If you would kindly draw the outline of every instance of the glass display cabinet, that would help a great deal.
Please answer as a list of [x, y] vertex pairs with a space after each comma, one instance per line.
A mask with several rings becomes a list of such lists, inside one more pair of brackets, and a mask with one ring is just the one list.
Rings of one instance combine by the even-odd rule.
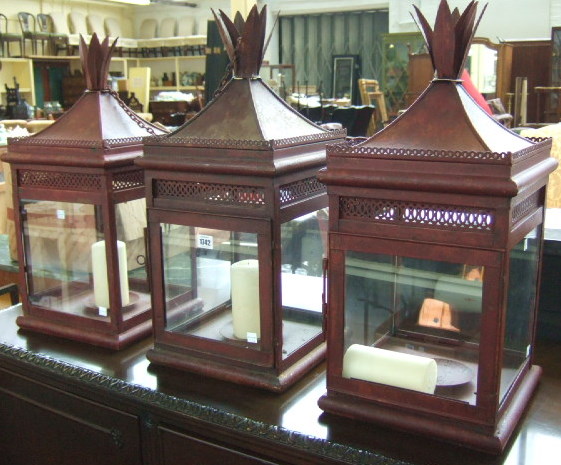
[[434, 44], [427, 21], [422, 20], [436, 67], [436, 77], [406, 113], [366, 141], [328, 146], [327, 168], [320, 172], [319, 179], [328, 185], [329, 206], [328, 323], [327, 392], [318, 402], [325, 411], [439, 438], [492, 453], [502, 452], [540, 378], [541, 368], [533, 364], [533, 347], [543, 230], [544, 204], [547, 179], [557, 164], [549, 155], [551, 141], [523, 139], [495, 121], [468, 95], [459, 79], [475, 20], [475, 3], [468, 6], [463, 20], [456, 20], [443, 0], [436, 19], [438, 26], [465, 40], [456, 44], [454, 38]]
[[20, 282], [24, 314], [16, 321], [21, 328], [80, 341], [113, 349], [120, 349], [151, 333], [151, 305], [148, 279], [145, 268], [146, 252], [144, 234], [146, 223], [145, 189], [142, 170], [134, 165], [134, 159], [142, 154], [142, 137], [164, 133], [137, 116], [107, 86], [107, 70], [114, 44], [110, 47], [107, 39], [101, 44], [95, 34], [89, 46], [82, 42], [81, 53], [88, 88], [72, 108], [45, 130], [28, 137], [8, 140], [8, 151], [3, 160], [10, 163], [12, 172]]
[[[329, 132], [305, 119], [281, 100], [258, 76], [262, 55], [265, 25], [265, 8], [259, 12], [255, 6], [245, 21], [239, 16], [235, 25], [223, 14], [216, 18], [233, 65], [234, 76], [220, 91], [217, 97], [194, 118], [171, 134], [146, 140], [144, 157], [136, 162], [145, 169], [148, 192], [148, 215], [155, 336], [154, 348], [147, 354], [151, 362], [273, 391], [283, 391], [325, 358], [325, 346], [323, 306], [323, 263], [327, 226], [327, 198], [324, 186], [317, 181], [316, 173], [325, 163], [325, 145], [330, 141], [342, 141], [345, 131]], [[238, 26], [243, 30], [238, 46]]]

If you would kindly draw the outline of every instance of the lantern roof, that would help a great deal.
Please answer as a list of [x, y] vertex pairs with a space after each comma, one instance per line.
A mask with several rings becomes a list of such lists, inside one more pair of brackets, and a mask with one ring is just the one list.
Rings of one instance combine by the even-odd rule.
[[[74, 155], [81, 149], [88, 149], [84, 153], [84, 158], [91, 158], [88, 164], [97, 163], [92, 159], [100, 159], [99, 153], [108, 161], [107, 155], [118, 152], [125, 152], [135, 151], [137, 156], [142, 147], [142, 141], [144, 137], [164, 134], [162, 130], [141, 118], [122, 101], [117, 94], [108, 87], [108, 71], [112, 53], [117, 41], [116, 39], [110, 46], [108, 36], [101, 43], [94, 32], [89, 47], [80, 36], [80, 57], [86, 83], [86, 89], [76, 103], [51, 125], [39, 132], [27, 137], [9, 139], [10, 149], [20, 152], [36, 146], [43, 147], [56, 147], [64, 149], [75, 149]], [[52, 153], [42, 150], [47, 164], [57, 164], [56, 153], [54, 160]], [[85, 159], [75, 158], [75, 164], [87, 163]]]
[[[441, 0], [433, 30], [417, 8], [417, 14], [435, 70], [435, 78], [413, 104], [389, 125], [366, 140], [355, 142], [344, 142], [327, 147], [327, 169], [320, 172], [319, 179], [326, 184], [340, 183], [366, 187], [392, 186], [396, 189], [435, 191], [453, 193], [516, 195], [523, 183], [519, 173], [525, 169], [523, 161], [533, 157], [536, 163], [549, 157], [551, 140], [532, 140], [521, 137], [501, 124], [479, 106], [466, 90], [460, 78], [474, 33], [481, 16], [476, 20], [477, 2], [471, 1], [461, 15], [456, 8], [452, 13], [446, 1]], [[551, 160], [540, 165], [544, 172], [551, 168]], [[489, 176], [498, 176], [490, 183]]]
[[260, 12], [255, 4], [244, 22], [239, 12], [232, 22], [222, 10], [217, 13], [213, 11], [220, 33], [230, 60], [231, 79], [219, 89], [211, 102], [193, 118], [172, 133], [146, 141], [148, 145], [178, 145], [204, 147], [228, 147], [240, 149], [253, 149], [277, 147], [327, 140], [339, 139], [345, 135], [344, 131], [329, 131], [311, 122], [282, 100], [259, 76], [259, 72], [265, 51], [266, 5]]
[[359, 146], [367, 148], [391, 148], [446, 151], [505, 152], [515, 152], [530, 147], [534, 143], [519, 136], [499, 123], [473, 100], [464, 87], [460, 78], [476, 28], [484, 12], [476, 19], [477, 1], [471, 1], [461, 15], [457, 8], [451, 11], [446, 0], [441, 0], [433, 29], [418, 8], [414, 6], [428, 49], [435, 72], [435, 78], [409, 109], [385, 128]]

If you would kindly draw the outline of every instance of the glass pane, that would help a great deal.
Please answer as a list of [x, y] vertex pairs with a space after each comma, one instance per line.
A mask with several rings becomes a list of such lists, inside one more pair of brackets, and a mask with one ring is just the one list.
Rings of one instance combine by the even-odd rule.
[[322, 264], [325, 253], [327, 237], [328, 219], [327, 208], [294, 219], [282, 224], [281, 229], [282, 267], [281, 265], [283, 332], [283, 359], [289, 355], [322, 332], [322, 302], [323, 280]]
[[536, 228], [514, 247], [510, 252], [508, 303], [507, 308], [503, 360], [503, 365], [501, 375], [501, 399], [503, 399], [515, 378], [519, 370], [530, 354], [531, 346], [532, 316], [535, 312], [535, 308], [537, 288], [537, 274], [539, 259], [539, 229]]
[[484, 267], [424, 259], [353, 252], [346, 253], [345, 313], [345, 349], [343, 377], [360, 379], [451, 398], [475, 404], [478, 362]]
[[173, 332], [226, 342], [254, 348], [259, 348], [260, 330], [259, 274], [257, 234], [166, 224], [162, 224], [162, 239], [164, 263], [164, 281], [166, 296], [166, 328]]
[[145, 197], [127, 202], [116, 204], [115, 209], [117, 236], [119, 254], [121, 289], [123, 304], [123, 318], [128, 319], [148, 310], [151, 306], [148, 279], [145, 266], [146, 258], [146, 249], [144, 235], [146, 224], [146, 206]]
[[[92, 268], [92, 254], [99, 254], [93, 246], [98, 243], [103, 244], [104, 238], [101, 225], [101, 207], [87, 204], [47, 201], [21, 200], [21, 207], [23, 212], [22, 219], [27, 262], [30, 301], [34, 304], [49, 309], [100, 319], [107, 319], [107, 307], [99, 310], [97, 301], [107, 288], [107, 278], [106, 267], [101, 266], [99, 277], [95, 286]], [[94, 287], [98, 288], [98, 299], [94, 295]], [[105, 261], [104, 251], [99, 257]]]

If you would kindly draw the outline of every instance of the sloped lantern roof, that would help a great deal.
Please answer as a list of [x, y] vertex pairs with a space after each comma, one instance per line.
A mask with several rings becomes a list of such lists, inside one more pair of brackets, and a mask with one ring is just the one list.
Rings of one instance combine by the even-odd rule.
[[395, 148], [450, 151], [503, 152], [515, 152], [532, 146], [533, 142], [519, 136], [499, 123], [473, 100], [464, 87], [460, 78], [476, 28], [484, 12], [476, 20], [477, 2], [472, 0], [461, 15], [457, 9], [451, 12], [446, 1], [441, 0], [433, 30], [419, 9], [414, 6], [428, 49], [435, 72], [435, 78], [412, 106], [392, 123], [359, 146], [367, 148], [393, 147]]
[[230, 59], [233, 76], [208, 105], [192, 119], [170, 134], [147, 141], [147, 145], [178, 145], [200, 147], [220, 147], [242, 149], [262, 149], [339, 139], [345, 135], [345, 131], [328, 131], [308, 120], [287, 104], [270, 89], [259, 77], [259, 72], [265, 51], [266, 5], [260, 12], [255, 4], [245, 21], [238, 12], [233, 23], [221, 9], [218, 14], [213, 11], [221, 36]]
[[531, 140], [521, 137], [499, 123], [480, 107], [466, 91], [460, 78], [474, 33], [481, 16], [476, 20], [477, 2], [471, 1], [461, 15], [457, 9], [451, 12], [446, 0], [441, 0], [433, 30], [419, 10], [415, 7], [435, 71], [435, 78], [413, 104], [387, 127], [360, 143], [343, 143], [327, 146], [327, 168], [319, 174], [319, 179], [326, 184], [337, 184], [367, 187], [390, 187], [399, 190], [421, 190], [437, 192], [515, 196], [524, 185], [525, 179], [521, 174], [527, 166], [521, 161], [533, 158], [538, 170], [548, 173], [555, 161], [549, 158], [551, 140]]
[[[33, 162], [49, 164], [72, 164], [92, 166], [112, 162], [122, 162], [127, 158], [139, 156], [144, 137], [164, 134], [165, 132], [138, 116], [119, 98], [117, 93], [109, 89], [107, 82], [108, 72], [111, 56], [117, 40], [110, 45], [107, 36], [101, 43], [94, 32], [89, 46], [80, 37], [80, 55], [87, 88], [76, 103], [51, 125], [39, 132], [27, 137], [9, 139], [10, 152], [33, 152]], [[59, 150], [44, 150], [50, 146]], [[24, 153], [15, 156], [20, 161]], [[8, 154], [7, 161], [11, 161], [12, 156]]]

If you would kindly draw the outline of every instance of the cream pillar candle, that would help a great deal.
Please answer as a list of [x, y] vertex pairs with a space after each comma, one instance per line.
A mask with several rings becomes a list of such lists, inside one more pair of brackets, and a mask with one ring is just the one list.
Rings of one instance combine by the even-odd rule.
[[259, 290], [259, 264], [258, 260], [252, 259], [236, 262], [231, 265], [231, 293], [233, 326], [234, 336], [239, 339], [248, 340], [248, 333], [254, 334], [260, 339], [260, 306], [259, 299], [260, 295]]
[[431, 358], [397, 352], [353, 343], [346, 351], [343, 361], [343, 377], [359, 379], [422, 392], [424, 393], [433, 394], [435, 390], [437, 377], [437, 365], [435, 360]]
[[[99, 307], [110, 308], [109, 296], [107, 266], [105, 241], [100, 241], [93, 244], [91, 248], [94, 295], [95, 304]], [[119, 275], [122, 307], [129, 304], [129, 288], [127, 264], [126, 244], [121, 241], [117, 241], [118, 260], [119, 268]]]

